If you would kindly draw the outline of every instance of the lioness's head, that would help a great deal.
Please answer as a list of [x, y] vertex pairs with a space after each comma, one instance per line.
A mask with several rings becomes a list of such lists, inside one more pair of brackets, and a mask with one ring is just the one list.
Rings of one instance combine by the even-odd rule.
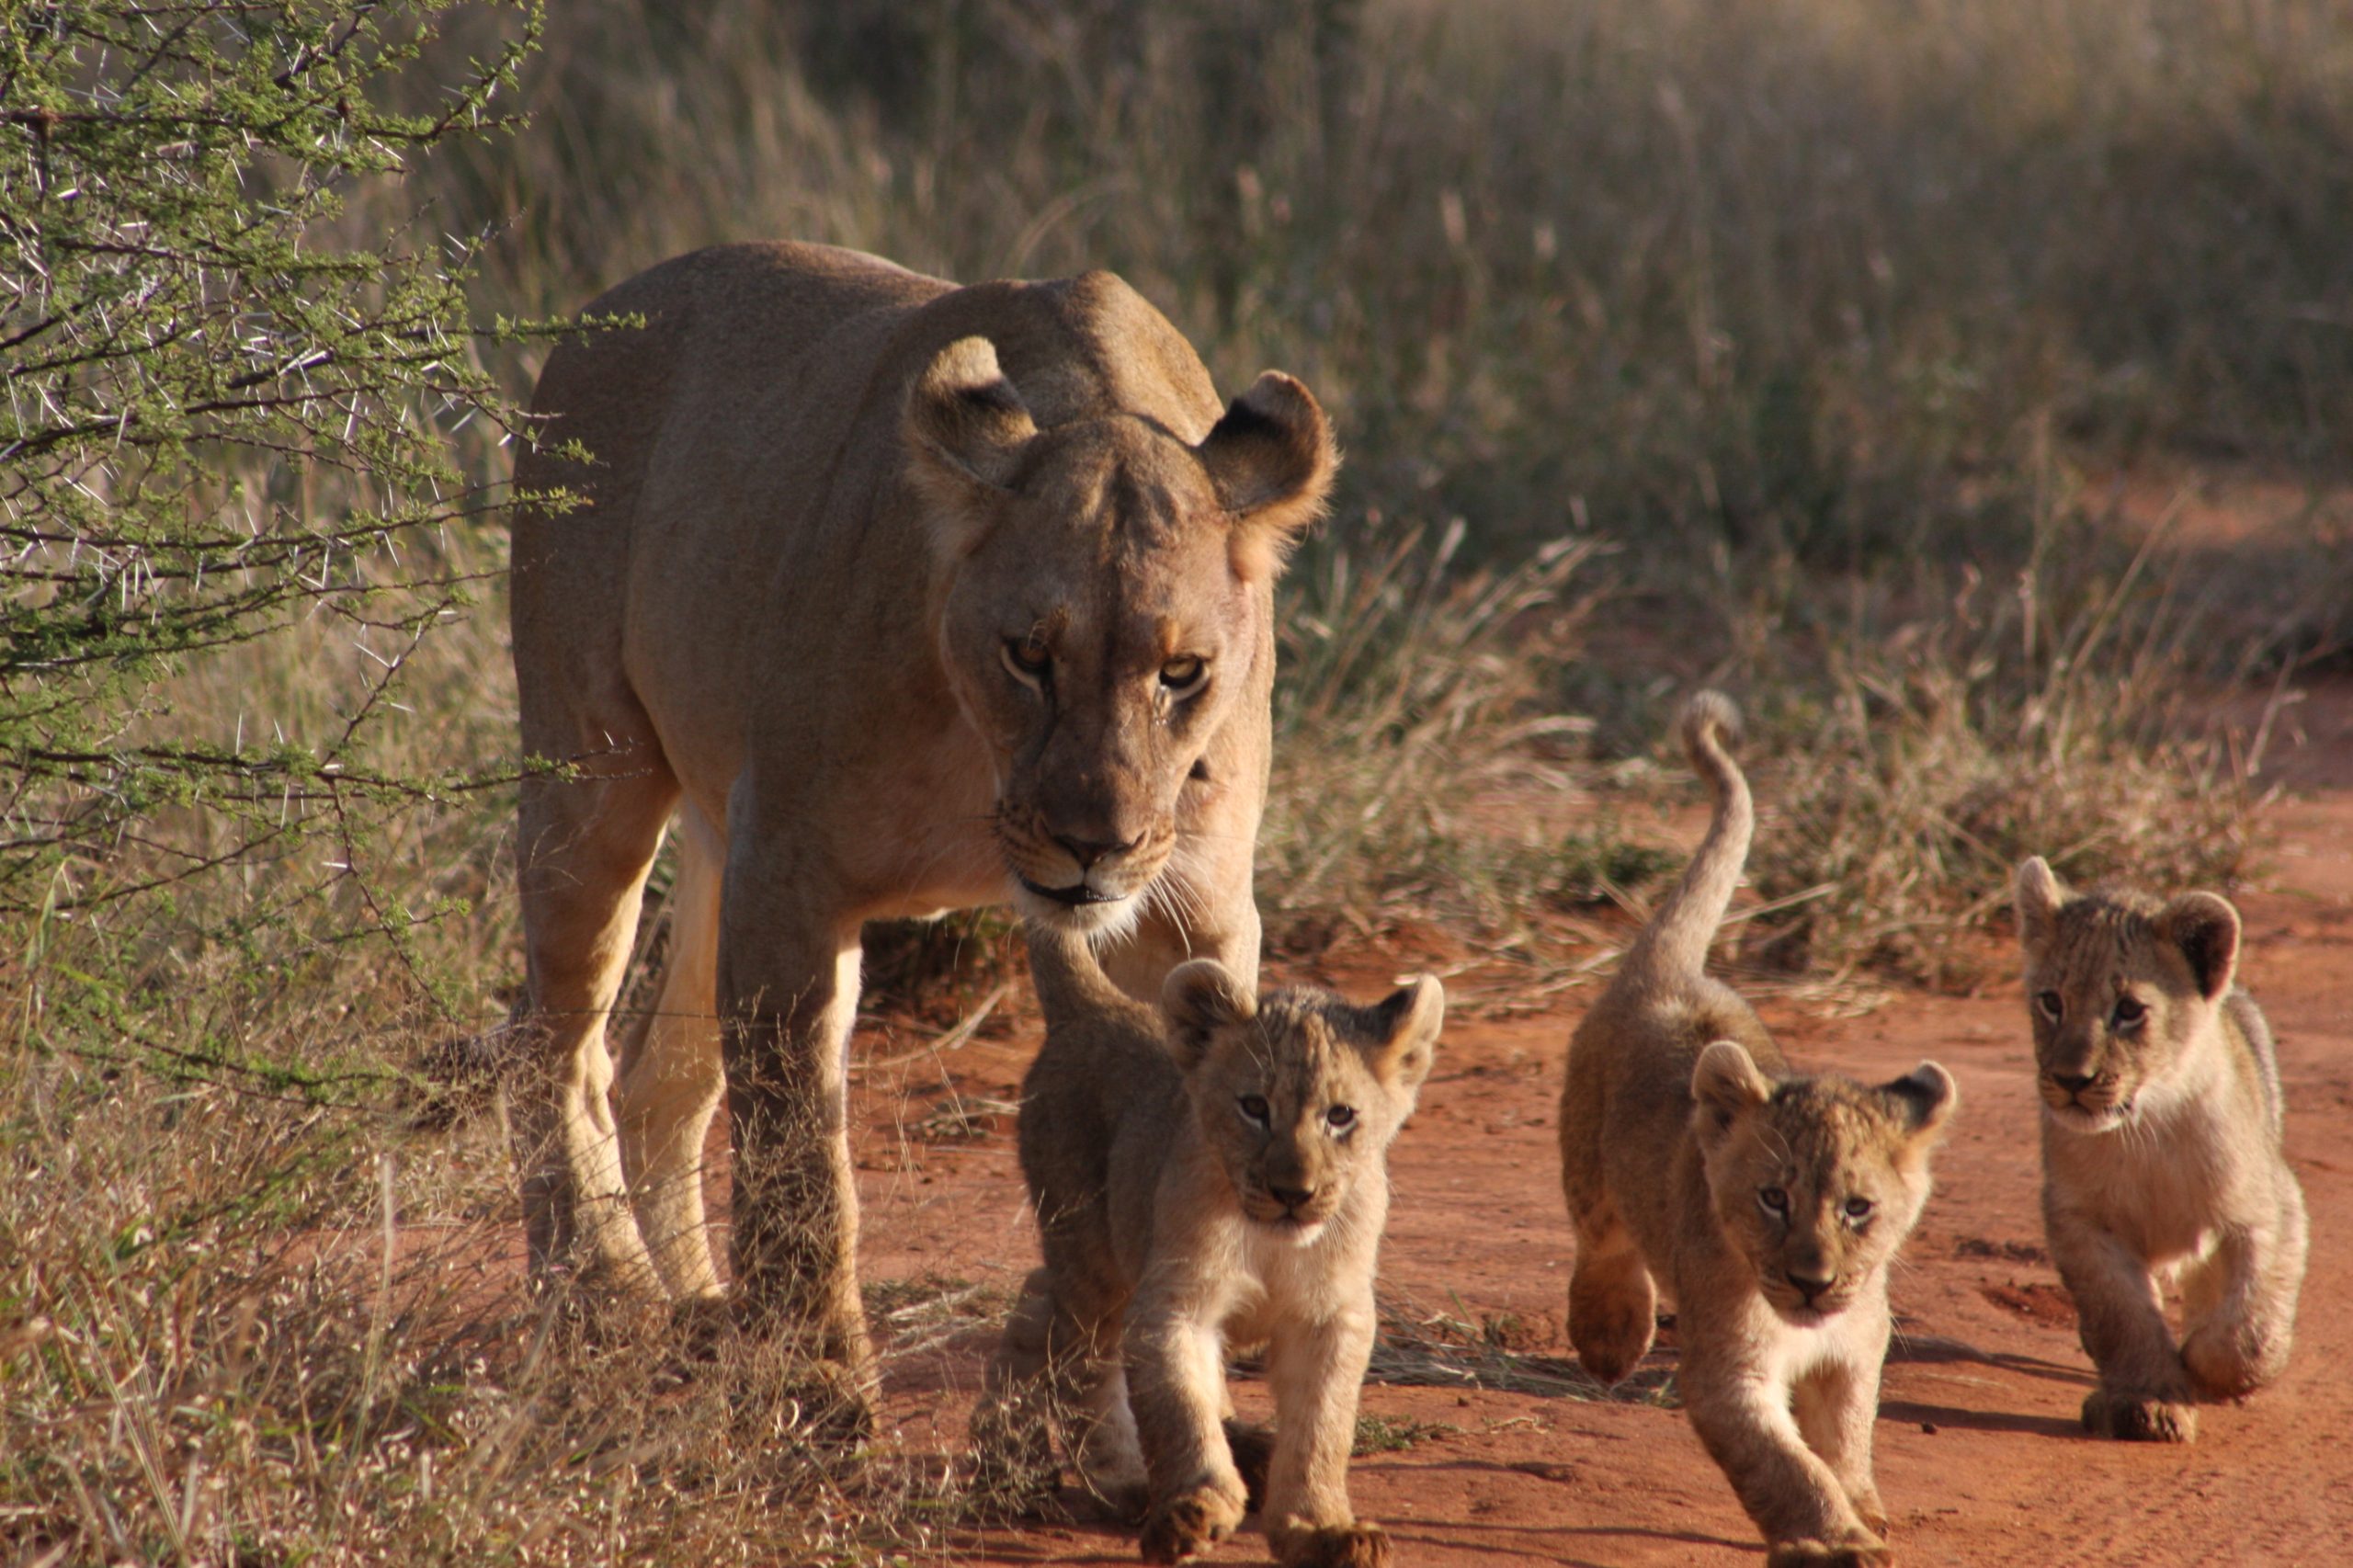
[[2048, 1114], [2062, 1125], [2093, 1132], [2114, 1129], [2167, 1096], [2233, 983], [2242, 930], [2231, 903], [2211, 892], [2190, 892], [2165, 903], [2125, 892], [2073, 893], [2038, 856], [2021, 864], [2015, 880], [2016, 914], [2025, 959], [2025, 986], [2036, 1050], [2038, 1089]]
[[1232, 1184], [1245, 1218], [1302, 1244], [1311, 1244], [1359, 1183], [1385, 1181], [1384, 1152], [1415, 1106], [1417, 1091], [1432, 1064], [1444, 1014], [1444, 990], [1435, 978], [1419, 978], [1375, 1006], [1361, 1008], [1317, 987], [1281, 988], [1256, 996], [1213, 960], [1194, 960], [1171, 971], [1163, 990], [1171, 1049], [1187, 1075], [1190, 1103], [1205, 1142]]
[[1957, 1101], [1950, 1075], [1932, 1062], [1881, 1086], [1865, 1086], [1836, 1075], [1775, 1080], [1765, 1075], [1739, 1043], [1721, 1040], [1708, 1046], [1695, 1063], [1693, 1122], [1717, 1221], [1737, 1253], [1754, 1267], [1762, 1294], [1785, 1320], [1802, 1325], [1816, 1323], [1847, 1308], [1879, 1272], [1915, 1223], [1930, 1187], [1927, 1158]]
[[1216, 788], [1206, 749], [1237, 703], [1263, 699], [1263, 662], [1269, 658], [1268, 587], [1291, 543], [1322, 510], [1337, 459], [1324, 416], [1303, 385], [1275, 371], [1262, 376], [1197, 445], [1141, 415], [1117, 415], [1040, 428], [986, 340], [971, 336], [945, 348], [911, 391], [904, 415], [913, 480], [929, 516], [938, 648], [961, 710], [990, 745], [996, 767], [995, 829], [1022, 913], [1086, 931], [1121, 927], [1176, 849], [1178, 795], [1188, 786]]

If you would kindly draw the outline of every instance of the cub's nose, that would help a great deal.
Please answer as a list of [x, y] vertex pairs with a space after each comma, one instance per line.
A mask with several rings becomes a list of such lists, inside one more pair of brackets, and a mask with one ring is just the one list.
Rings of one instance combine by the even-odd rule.
[[2092, 1085], [2095, 1080], [2094, 1074], [2077, 1074], [2054, 1072], [2052, 1075], [2052, 1082], [2071, 1095], [2078, 1094]]
[[1836, 1278], [1826, 1274], [1819, 1275], [1801, 1273], [1791, 1269], [1788, 1274], [1789, 1283], [1802, 1293], [1809, 1303], [1829, 1289]]
[[1092, 840], [1057, 834], [1052, 835], [1054, 843], [1070, 854], [1084, 874], [1101, 859], [1128, 852], [1135, 846], [1136, 840], [1131, 839], [1121, 842]]
[[1267, 1189], [1270, 1195], [1287, 1209], [1296, 1210], [1311, 1200], [1314, 1195], [1314, 1188], [1279, 1186], [1270, 1184]]

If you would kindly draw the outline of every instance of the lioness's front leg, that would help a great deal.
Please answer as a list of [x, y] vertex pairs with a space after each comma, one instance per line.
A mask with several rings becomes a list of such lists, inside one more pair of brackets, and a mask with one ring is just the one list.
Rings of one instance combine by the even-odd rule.
[[752, 1329], [797, 1336], [836, 1403], [839, 1421], [862, 1426], [872, 1378], [871, 1358], [855, 1271], [856, 1196], [847, 1141], [846, 1047], [858, 994], [859, 931], [854, 923], [822, 926], [779, 905], [773, 885], [741, 850], [732, 855], [726, 881], [718, 983], [722, 1015], [728, 1102], [734, 1152], [732, 1256], [739, 1316]]
[[1318, 1324], [1294, 1325], [1278, 1332], [1269, 1347], [1268, 1372], [1276, 1406], [1275, 1445], [1267, 1484], [1266, 1528], [1278, 1562], [1287, 1568], [1375, 1568], [1390, 1561], [1389, 1539], [1378, 1526], [1356, 1521], [1347, 1494], [1347, 1468], [1354, 1439], [1358, 1395], [1375, 1334], [1369, 1304]]
[[2098, 1386], [2082, 1406], [2083, 1426], [2093, 1434], [2126, 1440], [2188, 1442], [2195, 1437], [2195, 1410], [2188, 1375], [2164, 1315], [2156, 1282], [2148, 1266], [2109, 1232], [2071, 1210], [2054, 1209], [2046, 1214], [2046, 1233], [2054, 1264], [2077, 1309], [2080, 1338], [2097, 1371]]

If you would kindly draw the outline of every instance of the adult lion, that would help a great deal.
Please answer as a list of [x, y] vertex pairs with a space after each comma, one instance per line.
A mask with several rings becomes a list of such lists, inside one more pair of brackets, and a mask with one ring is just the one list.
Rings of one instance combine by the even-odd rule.
[[[578, 500], [517, 507], [513, 535], [513, 644], [526, 752], [572, 765], [525, 783], [517, 869], [528, 959], [527, 1055], [509, 1108], [534, 1270], [574, 1265], [621, 1288], [718, 1294], [702, 1224], [700, 1148], [724, 1085], [735, 1147], [733, 1267], [741, 1305], [763, 1327], [790, 1330], [855, 1408], [870, 1357], [854, 1273], [855, 1201], [845, 1121], [845, 1052], [858, 993], [862, 921], [1010, 901], [1028, 917], [1091, 936], [1123, 988], [1150, 998], [1176, 961], [1209, 956], [1251, 984], [1260, 942], [1250, 877], [1268, 761], [1272, 585], [1288, 547], [1322, 508], [1336, 458], [1322, 412], [1300, 382], [1269, 371], [1222, 413], [1203, 365], [1170, 323], [1112, 275], [958, 287], [860, 254], [804, 244], [712, 247], [658, 266], [594, 301], [588, 313], [643, 320], [561, 344], [538, 382], [542, 442], [517, 463], [517, 486]], [[605, 1028], [631, 947], [643, 881], [674, 812], [683, 817], [672, 957], [656, 1008], [625, 1048], [616, 1120]]]

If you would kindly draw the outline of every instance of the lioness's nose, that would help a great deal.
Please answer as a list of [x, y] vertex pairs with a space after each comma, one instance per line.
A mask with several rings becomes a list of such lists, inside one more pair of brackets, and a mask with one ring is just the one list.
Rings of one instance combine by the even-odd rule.
[[2079, 1093], [2093, 1084], [2096, 1075], [2058, 1073], [2054, 1072], [2052, 1075], [2053, 1082], [2071, 1095]]
[[1085, 839], [1056, 834], [1052, 840], [1072, 856], [1083, 873], [1102, 858], [1126, 852], [1133, 848], [1137, 841], [1111, 842]]
[[1295, 1210], [1306, 1204], [1315, 1194], [1313, 1187], [1297, 1187], [1269, 1184], [1268, 1193], [1288, 1209]]
[[1828, 1289], [1833, 1282], [1833, 1277], [1825, 1274], [1820, 1275], [1800, 1273], [1795, 1269], [1790, 1269], [1788, 1274], [1790, 1284], [1803, 1294], [1809, 1301]]

